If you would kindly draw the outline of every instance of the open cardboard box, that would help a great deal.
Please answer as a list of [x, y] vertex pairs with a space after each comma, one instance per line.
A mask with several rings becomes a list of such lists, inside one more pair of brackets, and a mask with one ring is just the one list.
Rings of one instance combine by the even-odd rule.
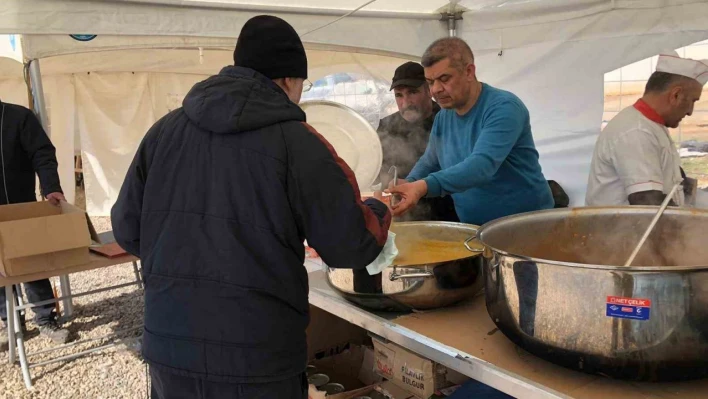
[[352, 345], [362, 345], [368, 341], [367, 331], [347, 321], [317, 307], [310, 305], [309, 309], [310, 315], [310, 322], [307, 329], [308, 360], [311, 362], [315, 360], [333, 356], [343, 352]]
[[391, 399], [415, 399], [414, 395], [401, 388], [389, 381], [384, 381], [374, 373], [373, 357], [373, 349], [365, 346], [352, 345], [346, 351], [330, 357], [317, 360], [311, 363], [317, 368], [317, 373], [324, 373], [330, 377], [330, 381], [342, 384], [345, 388], [345, 392], [329, 395], [324, 392], [318, 391], [311, 384], [309, 395], [309, 399], [352, 399], [367, 395], [374, 391], [385, 394]]
[[98, 238], [86, 212], [64, 201], [57, 207], [45, 201], [0, 206], [0, 274], [4, 276], [17, 276], [70, 267], [90, 262], [89, 249], [93, 239], [98, 242]]
[[[352, 399], [365, 395], [374, 389], [394, 399], [414, 399], [419, 397], [400, 386], [398, 381], [384, 381], [375, 364], [377, 355], [371, 344], [371, 338], [378, 338], [366, 330], [316, 307], [310, 305], [310, 324], [307, 331], [309, 364], [315, 366], [319, 372], [330, 375], [330, 381], [344, 385], [345, 392], [328, 396], [323, 392], [318, 392], [310, 385], [310, 399]], [[407, 351], [400, 347], [394, 346], [396, 352], [400, 356], [392, 356], [388, 359], [394, 361], [398, 359], [413, 367], [428, 370], [435, 369], [446, 373], [437, 376], [437, 380], [432, 382], [432, 386], [453, 385], [467, 380], [468, 378], [450, 370], [446, 370], [440, 365]], [[397, 378], [397, 373], [392, 373], [386, 377]]]
[[408, 399], [413, 396], [388, 382], [381, 382], [382, 378], [374, 372], [374, 351], [370, 346], [370, 339], [366, 330], [316, 307], [310, 305], [310, 324], [307, 330], [309, 364], [313, 365], [321, 372], [330, 376], [331, 382], [336, 382], [345, 386], [346, 392], [328, 396], [323, 392], [318, 392], [310, 385], [310, 398], [315, 399], [351, 399], [364, 395], [374, 389], [378, 388], [390, 394], [395, 399]]
[[449, 381], [447, 368], [435, 362], [418, 355], [400, 346], [373, 336], [375, 372], [416, 397], [427, 399], [443, 388], [454, 384]]
[[358, 391], [366, 386], [358, 378], [363, 365], [364, 353], [364, 348], [358, 345], [351, 345], [348, 349], [338, 354], [313, 361], [309, 363], [316, 368], [316, 373], [326, 374], [330, 379], [330, 383], [339, 383], [345, 387], [345, 392], [332, 395], [327, 395], [323, 392], [318, 392], [312, 395], [313, 399], [321, 398], [338, 399], [347, 399], [352, 391]]

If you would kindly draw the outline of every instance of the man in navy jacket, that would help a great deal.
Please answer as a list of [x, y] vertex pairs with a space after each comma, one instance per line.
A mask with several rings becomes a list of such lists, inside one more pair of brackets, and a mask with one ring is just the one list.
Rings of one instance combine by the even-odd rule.
[[[38, 201], [35, 191], [37, 176], [40, 183], [42, 195], [51, 203], [58, 206], [65, 198], [62, 191], [57, 170], [58, 166], [55, 148], [37, 118], [30, 109], [23, 106], [0, 101], [0, 205], [16, 204]], [[54, 343], [61, 344], [68, 342], [69, 331], [61, 328], [55, 310], [55, 305], [50, 303], [33, 307], [34, 319], [41, 334], [51, 339]], [[23, 284], [28, 300], [32, 303], [55, 299], [53, 289], [49, 278]], [[0, 287], [0, 317], [5, 325], [7, 316], [5, 287]], [[6, 326], [0, 326], [0, 351], [4, 351], [8, 348]]]
[[317, 251], [327, 264], [340, 268], [363, 269], [378, 256], [386, 242], [391, 216], [384, 203], [374, 199], [362, 203], [354, 175], [324, 138], [305, 122], [305, 115], [298, 105], [307, 73], [306, 53], [294, 28], [278, 17], [258, 16], [245, 23], [235, 49], [233, 65], [193, 87], [180, 108], [163, 117], [146, 134], [131, 165], [111, 215], [115, 237], [123, 248], [142, 259], [145, 283], [145, 321], [143, 355], [151, 367], [152, 397], [255, 398], [307, 398], [305, 331], [309, 321], [308, 282], [304, 261], [304, 240]]

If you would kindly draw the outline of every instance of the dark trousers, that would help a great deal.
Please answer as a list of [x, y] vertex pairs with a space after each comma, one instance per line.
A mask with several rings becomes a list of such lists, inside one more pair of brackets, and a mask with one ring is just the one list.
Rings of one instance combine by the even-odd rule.
[[308, 386], [305, 374], [294, 377], [281, 381], [266, 383], [249, 383], [239, 384], [207, 381], [199, 378], [186, 377], [177, 375], [150, 367], [151, 393], [151, 399], [219, 399], [223, 398], [236, 399], [307, 399], [307, 392]]
[[[30, 304], [55, 298], [54, 293], [49, 279], [44, 279], [23, 284]], [[55, 303], [52, 303], [32, 308], [35, 315], [35, 321], [37, 325], [44, 325], [56, 318], [55, 307]], [[0, 287], [0, 317], [3, 321], [7, 319], [6, 298], [5, 287]]]

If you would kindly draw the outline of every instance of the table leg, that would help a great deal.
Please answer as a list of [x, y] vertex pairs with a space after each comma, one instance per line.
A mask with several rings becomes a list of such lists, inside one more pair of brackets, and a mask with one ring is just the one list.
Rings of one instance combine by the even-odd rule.
[[[29, 365], [27, 361], [25, 348], [24, 345], [24, 339], [21, 320], [18, 313], [14, 318], [14, 328], [15, 336], [17, 347], [17, 352], [19, 356], [21, 369], [22, 371], [24, 381], [27, 389], [31, 389], [32, 385], [31, 376], [29, 370]], [[13, 312], [15, 311], [14, 306], [14, 297], [13, 300]], [[9, 316], [9, 310], [8, 313]]]
[[15, 321], [15, 300], [13, 286], [9, 285], [5, 287], [6, 306], [7, 318], [6, 322], [6, 326], [8, 333], [8, 355], [10, 364], [14, 364], [16, 355], [15, 348], [15, 327], [14, 329]]
[[[71, 296], [71, 291], [70, 280], [68, 275], [60, 275], [61, 296]], [[73, 302], [71, 298], [67, 298], [62, 300], [64, 311], [64, 317], [66, 318], [70, 317], [73, 313]]]
[[137, 284], [140, 289], [144, 289], [143, 288], [142, 278], [140, 270], [137, 264], [137, 261], [133, 261], [132, 263], [134, 272], [136, 278]]

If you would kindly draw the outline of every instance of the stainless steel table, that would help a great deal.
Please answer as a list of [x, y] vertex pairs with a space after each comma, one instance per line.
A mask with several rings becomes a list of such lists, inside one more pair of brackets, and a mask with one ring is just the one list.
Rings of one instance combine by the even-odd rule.
[[309, 272], [310, 291], [309, 301], [312, 305], [335, 315], [416, 353], [476, 380], [515, 397], [527, 399], [546, 398], [570, 398], [568, 396], [511, 372], [498, 367], [493, 364], [432, 339], [420, 333], [400, 325], [394, 320], [404, 314], [398, 313], [378, 313], [367, 310], [347, 301], [339, 295], [327, 284], [325, 274], [320, 269], [319, 265], [306, 261]]
[[411, 313], [378, 313], [367, 310], [345, 300], [330, 287], [320, 266], [310, 261], [305, 261], [309, 272], [310, 289], [309, 300], [311, 304], [422, 356], [515, 397], [524, 399], [549, 398], [603, 399], [610, 398], [637, 399], [708, 399], [708, 379], [673, 383], [644, 383], [616, 380], [566, 369], [536, 357], [516, 346], [497, 329], [487, 312], [483, 294], [455, 306], [428, 311]]

